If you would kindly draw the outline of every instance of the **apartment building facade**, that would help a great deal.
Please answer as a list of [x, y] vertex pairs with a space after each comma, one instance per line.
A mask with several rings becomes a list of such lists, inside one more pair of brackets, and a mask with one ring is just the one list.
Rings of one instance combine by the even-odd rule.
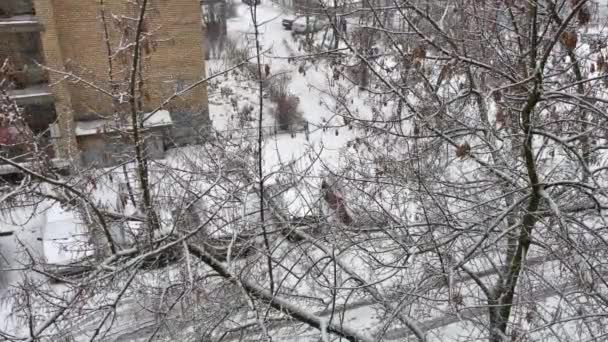
[[[49, 138], [49, 154], [58, 159], [76, 159], [87, 165], [103, 166], [117, 162], [117, 156], [129, 149], [130, 114], [129, 95], [134, 43], [140, 1], [130, 0], [1, 0], [0, 5], [0, 61], [10, 61], [12, 86], [8, 94], [21, 108], [33, 133]], [[144, 123], [151, 155], [157, 154], [169, 146], [188, 144], [199, 141], [208, 122], [207, 88], [204, 83], [187, 91], [187, 87], [205, 78], [202, 14], [199, 0], [149, 0], [140, 41], [141, 62], [137, 70], [136, 93], [137, 112]]]

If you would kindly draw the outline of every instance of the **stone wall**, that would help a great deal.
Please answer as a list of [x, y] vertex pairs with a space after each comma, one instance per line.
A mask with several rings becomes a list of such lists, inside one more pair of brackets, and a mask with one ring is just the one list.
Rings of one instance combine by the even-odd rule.
[[[42, 37], [45, 61], [49, 67], [78, 76], [87, 82], [61, 82], [53, 87], [61, 131], [66, 133], [69, 142], [74, 121], [86, 121], [109, 117], [115, 109], [129, 117], [130, 111], [126, 101], [120, 105], [104, 92], [111, 92], [112, 88], [128, 94], [132, 50], [118, 48], [125, 45], [125, 41], [132, 42], [137, 21], [128, 18], [137, 17], [138, 7], [131, 0], [106, 0], [103, 9], [99, 1], [85, 0], [35, 0], [36, 12], [45, 27]], [[203, 31], [200, 0], [150, 0], [144, 27], [146, 34], [142, 44], [142, 88], [139, 97], [142, 112], [148, 112], [165, 103], [166, 99], [206, 76], [205, 71], [203, 47]], [[175, 98], [163, 107], [171, 112], [175, 126], [171, 131], [179, 145], [199, 141], [192, 132], [206, 125], [208, 120], [207, 90], [205, 86], [200, 86]], [[112, 58], [108, 58], [108, 50], [104, 36], [104, 29], [108, 31]], [[53, 83], [60, 81], [63, 75], [56, 73], [50, 77]], [[105, 13], [106, 25], [102, 22], [102, 9]], [[78, 146], [66, 142], [62, 145]], [[110, 63], [114, 73], [109, 73]], [[71, 155], [76, 151], [72, 148]]]
[[[49, 73], [49, 81], [54, 84], [53, 91], [55, 98], [55, 107], [57, 115], [57, 131], [62, 133], [56, 140], [56, 155], [61, 158], [68, 158], [77, 154], [77, 147], [74, 132], [72, 101], [71, 95], [68, 86], [66, 82], [61, 82], [62, 75], [55, 73]], [[44, 32], [41, 36], [42, 48], [44, 52], [44, 63], [49, 66], [60, 70], [64, 70], [63, 65], [64, 60], [60, 43], [59, 34], [55, 20], [55, 10], [51, 0], [33, 0], [38, 18], [44, 24]]]

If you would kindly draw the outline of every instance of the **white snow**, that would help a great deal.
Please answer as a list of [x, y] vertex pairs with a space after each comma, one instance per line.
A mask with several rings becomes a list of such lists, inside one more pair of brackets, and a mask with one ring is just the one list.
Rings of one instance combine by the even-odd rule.
[[[65, 169], [70, 166], [69, 162], [64, 159], [54, 158], [50, 160], [52, 165], [58, 169]], [[18, 167], [8, 164], [0, 164], [0, 175], [14, 173], [18, 172]], [[36, 163], [28, 162], [22, 162], [18, 163], [21, 167], [30, 168], [34, 167]]]
[[46, 223], [46, 219], [44, 215], [38, 215], [32, 216], [28, 210], [16, 209], [8, 213], [2, 214], [0, 218], [0, 231], [5, 232], [11, 232], [14, 234], [0, 237], [0, 263], [5, 272], [0, 272], [3, 284], [0, 288], [5, 288], [21, 278], [21, 273], [20, 269], [32, 261], [23, 253], [24, 249], [28, 249], [34, 257], [41, 257], [43, 254], [43, 247], [41, 241], [42, 234]]
[[95, 135], [104, 133], [113, 129], [110, 128], [112, 122], [107, 120], [95, 120], [91, 121], [80, 121], [76, 122], [75, 129], [75, 135], [78, 136]]
[[24, 89], [20, 89], [10, 90], [8, 92], [10, 98], [16, 100], [32, 98], [52, 96], [52, 93], [49, 87], [45, 85], [40, 86], [31, 86]]
[[42, 238], [44, 257], [48, 264], [70, 264], [92, 254], [91, 246], [87, 246], [88, 234], [86, 227], [82, 225], [72, 212], [62, 210], [56, 203], [43, 213], [46, 219]]
[[[111, 120], [93, 120], [89, 121], [76, 121], [75, 135], [80, 136], [95, 135], [115, 132], [120, 129], [124, 129], [126, 127], [117, 127], [115, 122]], [[144, 122], [144, 128], [150, 128], [168, 126], [172, 125], [172, 119], [169, 111], [165, 110], [159, 110], [150, 115], [151, 114], [145, 114], [141, 117], [148, 118]], [[127, 127], [127, 129], [131, 126]]]
[[[364, 92], [360, 93], [341, 80], [333, 83], [327, 64], [298, 60], [296, 65], [288, 63], [287, 58], [298, 54], [290, 33], [281, 27], [282, 11], [265, 3], [258, 7], [258, 21], [265, 23], [261, 28], [262, 62], [271, 66], [272, 74], [287, 73], [291, 79], [288, 90], [299, 99], [303, 117], [310, 125], [310, 135], [265, 132], [263, 154], [265, 175], [269, 175], [292, 162], [297, 176], [306, 176], [307, 189], [291, 189], [283, 195], [286, 208], [294, 215], [308, 214], [320, 195], [310, 190], [329, 170], [340, 170], [348, 153], [354, 153], [350, 145], [360, 132], [343, 126], [340, 116], [332, 113], [341, 111], [335, 97], [340, 94], [351, 101], [341, 109], [354, 112], [364, 118], [389, 115]], [[91, 254], [84, 226], [74, 213], [55, 204], [49, 204], [26, 221], [22, 216], [18, 222], [0, 224], [0, 232], [13, 231], [15, 235], [0, 238], [0, 251], [19, 255], [18, 250], [27, 247], [49, 263], [66, 264]], [[395, 297], [410, 292], [415, 296], [427, 297], [424, 286], [438, 292], [433, 299], [445, 303], [445, 288], [422, 283], [421, 290], [414, 287], [419, 278], [428, 276], [421, 268], [433, 266], [423, 256], [396, 271], [384, 269], [373, 270], [368, 255], [357, 248], [374, 250], [373, 257], [386, 265], [395, 264], [402, 255], [391, 251], [392, 243], [356, 241], [356, 248], [344, 247], [350, 243], [347, 231], [338, 235], [326, 234], [327, 244], [342, 249], [336, 260], [384, 293], [396, 293]], [[171, 151], [163, 161], [155, 162], [150, 175], [160, 210], [161, 234], [176, 229], [173, 198], [185, 197], [185, 193], [201, 194], [212, 188], [214, 180], [201, 176], [207, 169], [198, 145]], [[233, 135], [233, 142], [240, 147], [255, 146], [258, 100], [257, 83], [235, 79], [231, 75], [218, 78], [217, 88], [210, 87], [209, 98], [211, 118], [216, 129], [226, 136]], [[286, 302], [304, 313], [324, 311], [312, 318], [320, 320], [322, 342], [330, 341], [331, 337], [326, 328], [338, 324], [338, 319], [366, 336], [373, 336], [384, 322], [377, 305], [363, 304], [331, 317], [327, 312], [327, 303], [297, 302]], [[278, 273], [285, 280], [281, 284], [285, 293], [304, 294], [314, 298], [330, 298], [330, 287], [319, 279], [312, 281], [300, 281], [313, 263], [330, 265], [325, 254], [317, 250], [306, 251], [307, 262], [302, 261], [302, 251], [292, 245], [277, 247], [276, 255], [282, 255], [284, 264], [293, 263], [294, 267], [288, 271], [297, 276]], [[234, 206], [214, 203], [212, 198], [226, 196], [221, 190], [213, 189], [201, 205], [209, 209], [217, 207], [226, 218], [241, 217], [239, 224], [211, 222], [206, 233], [213, 237], [231, 237], [248, 229], [248, 224], [256, 220], [255, 188], [251, 186], [229, 194], [244, 201]], [[124, 182], [120, 172], [113, 169], [93, 173], [92, 180], [97, 183], [90, 195], [105, 209], [132, 215], [142, 215], [128, 203], [122, 205], [117, 184]], [[430, 341], [460, 341], [483, 338], [473, 319], [456, 322], [428, 332]], [[239, 16], [228, 21], [228, 35], [244, 44], [248, 43], [243, 37], [251, 37], [253, 26], [247, 6], [238, 6]], [[415, 222], [419, 211], [417, 202], [405, 190], [401, 197], [383, 200], [390, 205], [389, 213]], [[431, 307], [420, 304], [411, 304], [403, 311], [423, 322], [445, 315], [454, 315], [454, 307], [447, 304], [437, 304]], [[143, 292], [147, 287], [162, 288], [181, 275], [176, 269], [143, 272], [137, 278]], [[240, 128], [229, 99], [220, 93], [219, 86], [233, 89], [238, 108], [253, 106], [254, 122]], [[455, 284], [463, 293], [466, 308], [484, 305], [482, 294], [471, 280]], [[111, 129], [112, 122], [98, 120], [91, 122], [78, 122], [76, 135], [92, 135]], [[449, 163], [454, 177], [467, 177], [475, 172], [475, 165], [455, 159]], [[145, 127], [166, 126], [172, 124], [170, 112], [162, 109], [146, 120]], [[138, 223], [131, 222], [120, 229], [119, 243], [131, 243], [141, 231]], [[318, 338], [320, 332], [306, 328], [303, 334], [277, 336], [280, 341], [312, 341]], [[123, 319], [138, 309], [137, 294], [118, 307]], [[264, 101], [263, 125], [271, 129], [275, 126], [270, 99]], [[364, 302], [365, 298], [348, 298], [342, 290], [335, 299], [337, 304]], [[119, 328], [132, 329], [138, 322], [138, 317], [119, 320]], [[22, 271], [12, 270], [7, 275], [7, 283], [15, 284], [22, 276]], [[208, 62], [209, 74], [226, 67], [222, 60]], [[469, 263], [478, 271], [488, 270], [490, 266], [473, 257]], [[6, 265], [13, 267], [28, 264], [26, 259], [7, 260]], [[267, 186], [280, 184], [281, 178], [275, 176], [268, 178]], [[547, 312], [557, 305], [553, 297], [545, 301]], [[339, 270], [336, 284], [352, 276]], [[305, 171], [300, 171], [311, 164], [310, 155], [320, 159]], [[194, 261], [189, 271], [202, 272]], [[552, 280], [560, 275], [548, 273], [543, 279]], [[231, 260], [230, 269], [238, 270], [237, 261]], [[355, 196], [361, 192], [350, 193], [346, 188], [344, 196]], [[306, 74], [298, 73], [298, 66], [304, 66]], [[184, 178], [182, 173], [192, 172], [192, 178]], [[352, 231], [352, 236], [368, 233], [361, 231]], [[249, 155], [242, 155], [242, 162], [247, 163]], [[136, 180], [130, 179], [132, 187], [137, 188]], [[396, 323], [390, 327], [393, 331], [400, 326]], [[490, 108], [493, 121], [495, 108]], [[453, 256], [457, 261], [460, 256], [455, 252]], [[199, 275], [189, 274], [188, 280]], [[132, 173], [132, 163], [126, 167]], [[79, 328], [85, 330], [90, 326], [84, 325]], [[117, 328], [113, 333], [123, 333]], [[399, 298], [391, 298], [396, 304]]]
[[159, 110], [151, 114], [147, 113], [142, 116], [145, 120], [144, 123], [144, 127], [150, 127], [165, 126], [173, 124], [169, 110]]
[[31, 206], [13, 210], [9, 213], [2, 216], [0, 223], [0, 232], [12, 232], [12, 235], [0, 237], [1, 251], [4, 260], [12, 267], [17, 267], [21, 263], [25, 265], [34, 260], [22, 259], [22, 252], [26, 249], [40, 260], [47, 264], [66, 264], [74, 262], [91, 253], [83, 244], [88, 239], [86, 230], [84, 225], [78, 223], [79, 221], [72, 212], [63, 210], [57, 203], [42, 202], [35, 207]]
[[14, 16], [6, 18], [0, 18], [0, 27], [4, 26], [27, 25], [32, 25], [39, 24], [39, 21], [37, 17], [33, 15], [17, 15], [19, 16]]
[[15, 209], [8, 213], [2, 213], [0, 216], [0, 231], [5, 232], [13, 232], [12, 235], [4, 236], [0, 237], [0, 330], [5, 331], [13, 331], [18, 330], [18, 323], [15, 316], [12, 313], [12, 302], [14, 299], [11, 291], [13, 286], [17, 285], [24, 280], [26, 275], [31, 279], [36, 279], [37, 275], [27, 271], [27, 267], [34, 261], [30, 259], [30, 254], [33, 258], [40, 259], [43, 257], [43, 248], [40, 238], [44, 229], [45, 221], [45, 216], [31, 216], [30, 210]]
[[[286, 44], [293, 44], [290, 31], [283, 30], [281, 19], [285, 14], [279, 9], [269, 4], [261, 4], [257, 10], [258, 21], [265, 24], [259, 28], [262, 47], [271, 51], [263, 56], [262, 61], [271, 65], [271, 73], [287, 72], [291, 78], [289, 89], [291, 93], [300, 98], [300, 109], [305, 120], [309, 122], [311, 132], [308, 138], [303, 134], [297, 134], [294, 138], [288, 133], [273, 135], [267, 134], [264, 152], [265, 172], [274, 172], [279, 165], [298, 159], [312, 150], [321, 153], [322, 160], [329, 166], [338, 166], [340, 152], [355, 135], [355, 131], [343, 127], [323, 130], [323, 126], [341, 123], [339, 119], [329, 114], [328, 107], [334, 105], [333, 95], [321, 90], [328, 89], [329, 77], [327, 70], [311, 63], [306, 64], [306, 75], [299, 74], [297, 66], [288, 63], [287, 57], [292, 56], [297, 48]], [[210, 114], [215, 127], [221, 131], [227, 131], [231, 128], [230, 109], [225, 100], [217, 98], [219, 94], [210, 93]], [[252, 35], [253, 25], [247, 6], [238, 6], [239, 17], [228, 20], [228, 36], [242, 41], [244, 35]], [[233, 81], [228, 77], [222, 79], [221, 86], [234, 88], [236, 92], [243, 93], [257, 111], [258, 106], [257, 92], [247, 92], [238, 88], [244, 85]], [[274, 106], [269, 100], [265, 100], [264, 124], [272, 127], [274, 120], [268, 109]], [[208, 66], [210, 75], [215, 70], [221, 70], [223, 65], [222, 61], [209, 61]], [[353, 109], [366, 108], [360, 97], [354, 100]], [[318, 162], [317, 171], [322, 166]], [[254, 82], [251, 87], [258, 87]]]
[[330, 342], [329, 335], [327, 330], [328, 326], [328, 322], [326, 319], [322, 318], [319, 319], [320, 324], [321, 338], [322, 342]]

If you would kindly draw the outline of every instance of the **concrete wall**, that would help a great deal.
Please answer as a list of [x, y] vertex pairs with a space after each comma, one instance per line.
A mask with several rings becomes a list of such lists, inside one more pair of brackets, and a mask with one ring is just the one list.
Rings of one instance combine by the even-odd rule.
[[[80, 158], [80, 162], [85, 166], [106, 167], [134, 159], [133, 145], [123, 137], [117, 134], [109, 134], [101, 135], [96, 135], [80, 136], [76, 138], [81, 149]], [[158, 159], [164, 156], [165, 146], [164, 138], [168, 132], [158, 129], [149, 132], [146, 134], [144, 154], [151, 159]]]

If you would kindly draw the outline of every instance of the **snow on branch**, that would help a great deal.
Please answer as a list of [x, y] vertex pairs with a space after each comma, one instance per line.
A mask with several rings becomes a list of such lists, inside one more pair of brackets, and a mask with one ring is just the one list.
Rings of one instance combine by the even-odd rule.
[[240, 286], [249, 294], [256, 298], [266, 302], [275, 309], [285, 313], [297, 320], [319, 330], [326, 328], [327, 332], [335, 334], [344, 338], [352, 342], [370, 342], [373, 340], [367, 336], [361, 334], [348, 326], [325, 322], [322, 318], [308, 312], [297, 306], [290, 303], [277, 295], [273, 295], [265, 289], [245, 279], [240, 279], [229, 271], [226, 266], [201, 247], [189, 243], [188, 248], [191, 253], [213, 269], [220, 275], [234, 284]]

